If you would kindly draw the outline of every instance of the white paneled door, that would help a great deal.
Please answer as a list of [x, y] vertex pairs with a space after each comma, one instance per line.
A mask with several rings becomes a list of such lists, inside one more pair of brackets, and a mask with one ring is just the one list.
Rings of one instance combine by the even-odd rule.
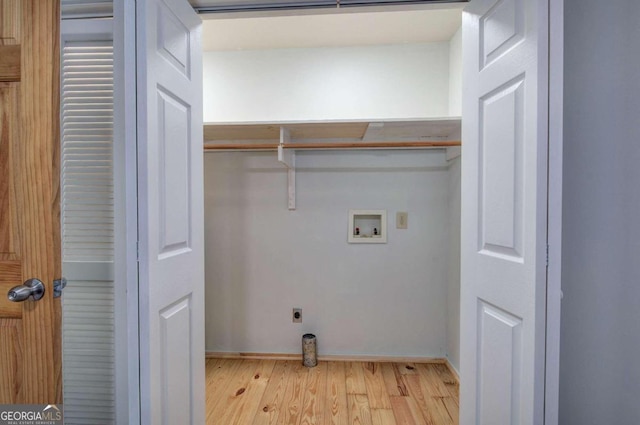
[[204, 424], [204, 416], [204, 250], [203, 191], [201, 21], [186, 0], [137, 0], [138, 145], [139, 277], [140, 299], [140, 373], [142, 424]]
[[544, 423], [546, 303], [547, 280], [546, 275], [548, 169], [547, 164], [548, 140], [548, 16], [549, 4], [547, 0], [472, 0], [463, 15], [463, 133], [464, 147], [462, 179], [461, 324], [461, 424], [523, 425]]

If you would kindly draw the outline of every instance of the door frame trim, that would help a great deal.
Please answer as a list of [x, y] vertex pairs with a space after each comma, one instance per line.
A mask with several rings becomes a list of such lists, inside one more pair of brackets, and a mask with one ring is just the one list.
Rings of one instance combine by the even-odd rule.
[[116, 362], [127, 366], [116, 370], [116, 415], [117, 423], [136, 425], [140, 424], [141, 417], [140, 404], [139, 305], [138, 270], [138, 210], [137, 187], [138, 172], [137, 163], [137, 100], [132, 94], [137, 93], [136, 60], [136, 50], [130, 46], [136, 46], [136, 1], [114, 0], [113, 5], [114, 38], [114, 81], [121, 83], [114, 85], [114, 186], [123, 188], [114, 200], [115, 210], [115, 298], [123, 302], [116, 307]]
[[545, 425], [558, 425], [559, 397], [561, 299], [562, 228], [562, 175], [563, 153], [563, 86], [564, 68], [563, 64], [564, 50], [564, 0], [547, 0], [549, 5], [549, 30], [548, 133], [548, 187], [547, 236], [548, 252], [546, 302], [545, 381], [544, 420]]
[[[127, 97], [124, 93], [136, 93], [136, 53], [130, 46], [135, 46], [136, 13], [135, 1], [114, 0], [114, 79], [124, 83], [114, 85], [114, 139], [121, 142], [114, 144], [114, 184], [125, 188], [123, 196], [115, 200], [116, 218], [121, 214], [122, 219], [116, 220], [116, 268], [116, 298], [126, 300], [126, 312], [119, 311], [116, 316], [117, 327], [128, 330], [123, 338], [116, 341], [116, 356], [126, 357], [128, 368], [117, 371], [117, 423], [140, 424], [139, 338], [138, 295], [138, 261], [137, 160], [136, 97]], [[549, 4], [549, 87], [548, 185], [548, 227], [547, 242], [549, 246], [547, 278], [547, 302], [545, 362], [545, 406], [544, 425], [557, 425], [558, 419], [560, 329], [557, 325], [560, 321], [561, 277], [562, 173], [564, 9], [564, 0], [547, 0]]]

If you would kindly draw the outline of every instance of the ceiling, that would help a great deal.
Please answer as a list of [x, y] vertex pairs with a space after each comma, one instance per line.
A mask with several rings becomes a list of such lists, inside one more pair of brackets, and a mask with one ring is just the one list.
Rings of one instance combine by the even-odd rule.
[[203, 25], [203, 51], [267, 49], [291, 48], [335, 47], [436, 42], [449, 41], [461, 24], [461, 5], [451, 5], [447, 8], [427, 10], [407, 10], [348, 13], [320, 14], [309, 14], [289, 16], [249, 17], [234, 17], [230, 19], [205, 19]]

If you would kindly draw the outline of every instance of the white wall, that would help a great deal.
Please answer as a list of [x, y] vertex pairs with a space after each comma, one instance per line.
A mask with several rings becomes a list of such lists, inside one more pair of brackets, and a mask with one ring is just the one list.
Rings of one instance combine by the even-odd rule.
[[453, 36], [449, 43], [449, 116], [462, 116], [462, 26]]
[[448, 226], [449, 234], [448, 269], [447, 304], [447, 357], [454, 368], [459, 372], [460, 358], [460, 247], [461, 193], [461, 157], [458, 157], [450, 161], [448, 186], [449, 206]]
[[379, 46], [210, 52], [204, 53], [204, 122], [238, 122], [316, 120], [380, 119], [435, 117], [449, 117], [449, 42]]
[[[275, 153], [210, 153], [205, 155], [206, 270], [206, 349], [210, 351], [300, 353], [300, 337], [306, 332], [317, 333], [320, 354], [423, 356], [445, 356], [447, 344], [447, 298], [449, 230], [449, 171], [442, 151], [389, 151], [329, 152], [297, 153], [297, 211], [287, 211], [287, 171], [275, 160]], [[381, 245], [347, 244], [348, 213], [349, 209], [387, 209], [389, 228], [388, 243]], [[396, 211], [408, 211], [409, 229], [395, 229]], [[291, 318], [292, 307], [303, 308], [303, 324], [293, 324]]]
[[[459, 372], [460, 356], [460, 241], [461, 197], [461, 160], [459, 156], [450, 162], [448, 187], [449, 195], [449, 243], [448, 266], [447, 309], [447, 357], [452, 366]], [[460, 28], [449, 42], [449, 116], [462, 116], [462, 28]]]
[[564, 157], [563, 219], [562, 306], [560, 396], [560, 425], [640, 424], [640, 368], [637, 363], [640, 356], [640, 226], [638, 219], [640, 208], [640, 85], [638, 81], [640, 66], [640, 3], [634, 0], [607, 2], [596, 0], [565, 0]]

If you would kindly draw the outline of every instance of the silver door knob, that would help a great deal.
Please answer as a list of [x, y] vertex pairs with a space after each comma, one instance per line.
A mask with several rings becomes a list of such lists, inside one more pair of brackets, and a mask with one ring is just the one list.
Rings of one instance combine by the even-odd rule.
[[45, 291], [45, 287], [43, 283], [38, 279], [32, 278], [24, 282], [24, 284], [16, 286], [10, 289], [8, 293], [8, 297], [9, 301], [16, 302], [22, 302], [30, 298], [35, 301], [40, 300], [44, 295]]

